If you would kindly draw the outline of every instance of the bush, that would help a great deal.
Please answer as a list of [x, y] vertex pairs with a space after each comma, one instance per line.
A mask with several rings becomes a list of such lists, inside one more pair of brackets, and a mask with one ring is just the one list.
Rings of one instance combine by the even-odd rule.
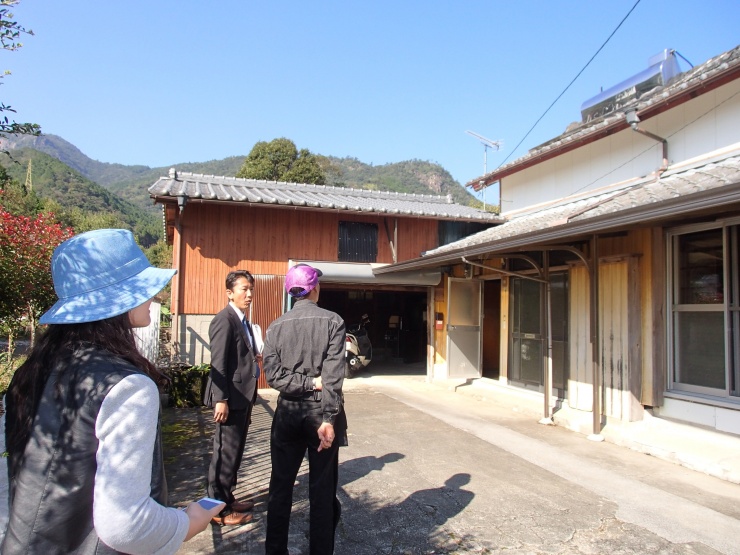
[[26, 359], [26, 356], [20, 356], [10, 357], [8, 352], [4, 351], [0, 353], [0, 401], [5, 394], [15, 371]]
[[168, 406], [173, 407], [181, 408], [202, 406], [203, 397], [208, 376], [210, 372], [210, 364], [199, 364], [201, 365], [172, 367], [165, 370], [165, 374], [169, 379], [169, 384], [167, 388], [168, 397]]

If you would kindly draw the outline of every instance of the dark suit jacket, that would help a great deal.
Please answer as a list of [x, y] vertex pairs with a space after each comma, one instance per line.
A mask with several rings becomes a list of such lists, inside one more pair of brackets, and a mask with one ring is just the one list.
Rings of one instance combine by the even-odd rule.
[[243, 326], [233, 308], [229, 304], [214, 317], [209, 327], [209, 336], [211, 352], [211, 369], [205, 392], [204, 405], [213, 408], [216, 402], [226, 399], [230, 410], [243, 410], [248, 408], [255, 398], [257, 383], [256, 373], [257, 369], [256, 354], [253, 350]]

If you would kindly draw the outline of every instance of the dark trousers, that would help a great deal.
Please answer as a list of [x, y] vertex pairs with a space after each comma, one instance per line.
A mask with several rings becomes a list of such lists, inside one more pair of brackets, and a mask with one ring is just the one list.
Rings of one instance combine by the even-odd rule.
[[207, 488], [208, 496], [226, 502], [227, 508], [236, 500], [233, 493], [237, 483], [237, 474], [241, 464], [252, 410], [251, 404], [248, 409], [240, 410], [230, 410], [226, 422], [222, 424], [216, 424], [213, 442], [213, 452], [208, 474], [208, 483]]
[[338, 481], [338, 450], [341, 438], [346, 432], [346, 419], [343, 412], [336, 418], [335, 427], [336, 438], [330, 449], [318, 452], [319, 442], [317, 431], [322, 422], [321, 402], [312, 400], [289, 400], [280, 396], [272, 423], [270, 448], [272, 467], [269, 490], [266, 538], [265, 546], [267, 555], [288, 555], [288, 536], [294, 483], [302, 461], [307, 450], [309, 463], [310, 541], [310, 555], [328, 555], [334, 552], [335, 530], [340, 518], [341, 506], [336, 496]]

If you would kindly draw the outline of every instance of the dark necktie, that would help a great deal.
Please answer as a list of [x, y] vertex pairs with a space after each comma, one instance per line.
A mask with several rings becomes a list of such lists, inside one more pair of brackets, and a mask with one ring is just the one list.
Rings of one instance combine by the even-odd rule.
[[[246, 317], [242, 321], [243, 326], [247, 335], [251, 350], [256, 353], [256, 348], [253, 334], [249, 322]], [[256, 364], [256, 373], [255, 375], [258, 379], [260, 375], [260, 369], [258, 364]]]

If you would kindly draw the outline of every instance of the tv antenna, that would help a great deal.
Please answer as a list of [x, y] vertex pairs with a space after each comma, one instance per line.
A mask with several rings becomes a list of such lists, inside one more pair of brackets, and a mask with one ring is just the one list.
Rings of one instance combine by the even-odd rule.
[[[467, 129], [466, 133], [470, 135], [479, 140], [479, 141], [484, 147], [484, 169], [483, 176], [487, 175], [487, 152], [488, 148], [495, 148], [495, 150], [499, 150], [502, 144], [502, 140], [495, 141], [489, 139]], [[483, 202], [484, 206], [485, 211], [485, 191], [484, 194]]]
[[465, 132], [470, 135], [479, 140], [479, 141], [484, 147], [484, 171], [483, 175], [487, 174], [487, 152], [488, 148], [494, 148], [498, 151], [503, 141], [497, 141], [491, 140], [476, 133], [469, 130]]

